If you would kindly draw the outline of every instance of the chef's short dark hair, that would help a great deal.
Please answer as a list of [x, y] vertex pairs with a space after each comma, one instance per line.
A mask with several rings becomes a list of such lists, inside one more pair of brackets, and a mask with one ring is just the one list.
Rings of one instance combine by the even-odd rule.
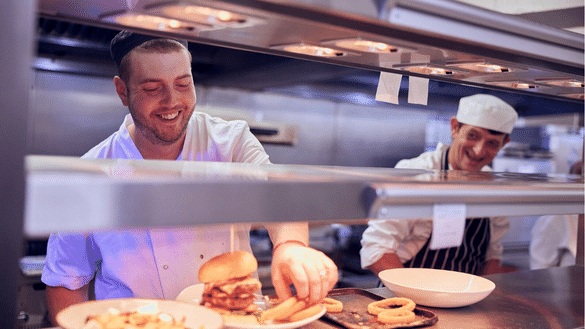
[[188, 50], [190, 62], [191, 60], [191, 56], [186, 41], [180, 41], [168, 38], [164, 38], [136, 33], [129, 31], [121, 31], [111, 40], [110, 47], [111, 55], [118, 67], [118, 74], [123, 81], [127, 82], [129, 78], [129, 54], [134, 51], [148, 53], [166, 53], [178, 51], [185, 49]]
[[[132, 52], [153, 53], [166, 53], [178, 51], [185, 49], [184, 45], [174, 40], [170, 39], [162, 39], [153, 39], [145, 42], [136, 47], [129, 52], [122, 58], [119, 66], [118, 67], [118, 74], [121, 79], [126, 83], [128, 82], [130, 75], [130, 58], [129, 54]], [[191, 62], [192, 58], [190, 52], [189, 52], [189, 59]]]
[[[504, 135], [504, 139], [506, 139], [511, 135], [506, 133], [490, 129], [487, 129], [487, 130], [490, 134], [498, 136], [500, 135]], [[459, 122], [458, 123], [458, 128], [461, 129], [462, 125], [468, 125], [460, 122]]]

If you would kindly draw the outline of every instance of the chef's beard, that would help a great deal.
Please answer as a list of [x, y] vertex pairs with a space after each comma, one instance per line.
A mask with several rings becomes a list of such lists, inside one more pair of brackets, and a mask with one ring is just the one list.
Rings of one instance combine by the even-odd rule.
[[184, 109], [179, 114], [181, 117], [181, 122], [178, 130], [176, 129], [171, 130], [165, 129], [160, 129], [155, 122], [137, 111], [131, 106], [129, 106], [129, 110], [137, 130], [144, 136], [154, 144], [159, 144], [166, 145], [174, 143], [184, 137], [187, 129], [189, 120], [194, 111], [194, 107], [189, 111], [185, 113]]

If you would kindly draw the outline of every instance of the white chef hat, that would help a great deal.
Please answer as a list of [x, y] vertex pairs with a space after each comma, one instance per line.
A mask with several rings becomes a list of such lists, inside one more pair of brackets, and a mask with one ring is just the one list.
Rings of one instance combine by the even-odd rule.
[[518, 116], [513, 107], [499, 98], [491, 95], [479, 94], [465, 97], [460, 99], [459, 106], [456, 118], [459, 122], [508, 134], [512, 132], [514, 126]]

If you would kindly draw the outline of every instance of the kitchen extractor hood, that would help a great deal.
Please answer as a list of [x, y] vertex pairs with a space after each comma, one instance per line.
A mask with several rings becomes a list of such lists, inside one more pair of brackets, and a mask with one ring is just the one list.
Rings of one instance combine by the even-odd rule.
[[129, 29], [156, 35], [177, 37], [193, 42], [373, 71], [383, 71], [503, 91], [528, 94], [577, 102], [583, 102], [584, 48], [582, 35], [543, 25], [519, 18], [448, 0], [405, 0], [381, 1], [379, 11], [365, 10], [355, 11], [356, 4], [344, 6], [344, 1], [262, 0], [218, 0], [214, 1], [196, 0], [167, 1], [163, 0], [105, 0], [88, 2], [47, 0], [39, 0], [39, 11], [42, 17], [53, 18], [114, 29]]

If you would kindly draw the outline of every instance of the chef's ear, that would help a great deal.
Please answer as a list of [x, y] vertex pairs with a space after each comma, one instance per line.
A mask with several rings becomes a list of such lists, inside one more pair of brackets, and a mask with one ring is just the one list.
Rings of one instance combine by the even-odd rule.
[[127, 90], [126, 86], [124, 82], [119, 76], [115, 76], [114, 78], [114, 82], [116, 90], [116, 91], [124, 106], [128, 106], [128, 99]]
[[459, 131], [461, 125], [460, 124], [456, 118], [457, 117], [452, 117], [450, 120], [451, 134], [453, 139]]

